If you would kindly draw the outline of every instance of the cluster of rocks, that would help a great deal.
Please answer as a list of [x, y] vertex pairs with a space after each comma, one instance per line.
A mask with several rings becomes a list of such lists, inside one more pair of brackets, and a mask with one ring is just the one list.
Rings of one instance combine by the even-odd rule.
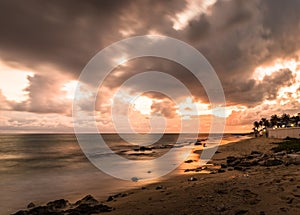
[[49, 202], [44, 206], [37, 206], [36, 207], [34, 203], [30, 203], [27, 207], [27, 210], [21, 210], [15, 213], [14, 215], [36, 215], [40, 214], [47, 215], [87, 215], [104, 212], [109, 212], [113, 210], [113, 208], [98, 202], [97, 200], [90, 195], [89, 195], [73, 204], [68, 201], [69, 200], [62, 199]]
[[135, 148], [134, 151], [152, 151], [153, 147], [140, 146], [139, 148]]
[[[287, 166], [292, 164], [296, 165], [300, 165], [300, 153], [289, 154], [285, 151], [272, 154], [268, 154], [256, 151], [252, 151], [251, 154], [244, 156], [240, 157], [232, 156], [228, 156], [226, 159], [226, 163], [218, 164], [214, 164], [210, 166], [205, 166], [189, 169], [185, 169], [185, 172], [195, 172], [208, 171], [212, 174], [225, 172], [226, 170], [230, 171], [234, 170], [245, 171], [250, 168], [254, 166], [263, 166], [268, 167], [281, 165], [285, 165]], [[190, 163], [194, 162], [194, 160], [188, 160], [184, 163]], [[217, 168], [218, 165], [222, 168]]]
[[250, 155], [247, 155], [242, 157], [228, 156], [226, 160], [226, 164], [221, 164], [221, 168], [227, 168], [230, 170], [234, 169], [235, 170], [245, 170], [251, 167], [252, 166], [266, 166], [266, 167], [282, 165], [292, 165], [290, 164], [299, 165], [300, 163], [300, 154], [295, 153], [293, 154], [289, 154], [286, 152], [280, 152], [272, 154], [267, 154], [260, 152], [256, 151], [252, 151]]
[[204, 148], [206, 146], [206, 143], [203, 141], [207, 141], [207, 139], [197, 139], [195, 143], [194, 144], [195, 146], [199, 145], [203, 145]]
[[120, 193], [113, 195], [112, 195], [107, 198], [107, 202], [113, 201], [116, 200], [116, 199], [122, 197], [120, 198], [128, 196], [130, 194], [128, 193], [124, 192], [126, 193]]

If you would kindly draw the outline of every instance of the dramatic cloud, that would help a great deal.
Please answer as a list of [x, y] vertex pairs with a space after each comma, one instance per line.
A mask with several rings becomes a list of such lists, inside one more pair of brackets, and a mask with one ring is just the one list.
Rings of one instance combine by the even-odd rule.
[[[11, 125], [22, 126], [35, 124], [34, 117], [56, 115], [67, 117], [71, 112], [71, 102], [63, 88], [68, 83], [77, 79], [81, 71], [91, 58], [100, 50], [114, 42], [132, 36], [148, 34], [158, 34], [177, 38], [195, 47], [207, 58], [217, 73], [224, 88], [227, 104], [232, 112], [228, 119], [229, 125], [240, 124], [248, 125], [257, 113], [267, 114], [273, 111], [278, 112], [286, 111], [290, 112], [297, 111], [300, 97], [299, 92], [300, 86], [299, 82], [300, 54], [300, 0], [245, 0], [191, 1], [173, 0], [169, 1], [153, 0], [138, 1], [128, 0], [99, 1], [93, 0], [80, 1], [62, 0], [43, 1], [31, 0], [22, 2], [15, 0], [1, 0], [0, 5], [0, 61], [4, 64], [24, 70], [24, 78], [28, 75], [25, 71], [30, 71], [25, 88], [20, 94], [25, 96], [20, 100], [8, 98], [4, 91], [4, 86], [0, 87], [0, 104], [1, 114], [6, 115], [2, 121]], [[112, 96], [123, 82], [139, 73], [151, 70], [168, 73], [187, 86], [197, 102], [208, 103], [208, 98], [201, 84], [187, 70], [177, 63], [166, 60], [148, 57], [133, 60], [116, 68], [106, 79], [96, 102], [97, 120], [102, 126], [111, 127], [110, 105]], [[175, 95], [176, 99], [184, 99], [188, 96], [177, 83], [170, 79], [153, 79], [147, 78], [128, 85], [125, 89], [128, 97], [151, 86], [153, 82], [163, 87], [165, 92]], [[148, 92], [143, 95], [156, 101], [151, 105], [152, 113], [158, 112], [170, 119], [177, 116], [174, 103], [168, 101], [161, 93]], [[260, 70], [261, 76], [256, 68], [275, 64], [278, 59], [289, 62], [293, 60], [294, 67], [283, 65], [267, 71]], [[82, 100], [80, 107], [83, 112], [93, 107], [92, 94]], [[127, 103], [119, 98], [118, 114], [123, 115], [128, 111], [121, 108]], [[34, 115], [29, 121], [21, 122], [21, 113]], [[10, 111], [20, 114], [17, 120], [8, 117]], [[113, 56], [106, 56], [111, 60], [115, 60]], [[236, 123], [233, 119], [239, 119]]]
[[149, 30], [162, 31], [172, 30], [172, 23], [168, 17], [184, 8], [185, 3], [179, 0], [169, 1], [151, 0], [153, 1], [133, 1], [127, 0], [99, 1], [93, 0], [81, 1], [59, 0], [49, 1], [43, 0], [41, 1], [31, 0], [21, 3], [15, 0], [5, 0], [0, 2], [0, 26], [1, 30], [0, 41], [0, 52], [1, 58], [7, 61], [18, 62], [30, 67], [37, 67], [45, 64], [78, 75], [85, 65], [93, 56], [97, 52], [111, 43], [124, 38], [123, 34], [127, 31], [133, 32], [134, 35], [141, 34], [147, 34]]
[[71, 111], [71, 100], [66, 99], [66, 92], [62, 91], [63, 86], [66, 81], [63, 76], [54, 73], [50, 75], [35, 75], [32, 77], [28, 77], [29, 83], [29, 87], [24, 90], [28, 92], [29, 99], [23, 102], [11, 102], [11, 105], [15, 111], [24, 111], [38, 113], [57, 113], [66, 114], [70, 115]]

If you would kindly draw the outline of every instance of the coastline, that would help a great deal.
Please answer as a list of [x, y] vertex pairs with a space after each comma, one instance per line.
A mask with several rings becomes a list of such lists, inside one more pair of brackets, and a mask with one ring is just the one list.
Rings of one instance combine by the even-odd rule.
[[[299, 214], [300, 210], [300, 177], [299, 173], [300, 169], [300, 165], [291, 165], [287, 166], [279, 165], [267, 167], [256, 166], [244, 171], [235, 170], [212, 174], [204, 174], [194, 173], [183, 175], [175, 176], [159, 183], [152, 184], [139, 189], [135, 189], [128, 192], [132, 194], [127, 197], [119, 198], [108, 204], [117, 209], [109, 213], [114, 215], [121, 214], [295, 214]], [[253, 151], [259, 151], [263, 153], [270, 153], [270, 149], [274, 147], [274, 142], [280, 142], [283, 140], [260, 138], [248, 139], [220, 146], [218, 150], [220, 153], [215, 154], [212, 160], [213, 164], [220, 164], [225, 162], [227, 156], [244, 156], [249, 154]], [[191, 178], [198, 179], [191, 182]], [[161, 187], [163, 189], [156, 189]]]
[[[114, 215], [123, 214], [299, 214], [300, 208], [300, 165], [290, 165], [257, 166], [241, 169], [230, 168], [225, 168], [221, 171], [210, 171], [214, 174], [204, 174], [195, 171], [191, 171], [184, 174], [165, 176], [161, 181], [111, 195], [105, 199], [97, 199], [103, 204], [113, 208], [109, 213]], [[254, 151], [264, 154], [270, 154], [275, 142], [282, 142], [282, 140], [261, 138], [252, 138], [222, 145], [218, 148], [218, 152], [208, 164], [215, 166], [223, 164], [229, 156], [234, 157], [244, 157], [249, 155]]]

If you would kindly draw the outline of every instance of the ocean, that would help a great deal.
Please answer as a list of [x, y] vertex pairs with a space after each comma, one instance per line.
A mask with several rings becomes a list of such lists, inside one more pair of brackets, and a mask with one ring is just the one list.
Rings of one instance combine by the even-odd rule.
[[[31, 202], [38, 204], [44, 204], [49, 201], [64, 198], [71, 201], [75, 201], [89, 194], [99, 199], [105, 199], [108, 195], [140, 186], [145, 183], [150, 183], [156, 180], [146, 181], [128, 181], [115, 178], [101, 171], [92, 164], [83, 153], [74, 134], [0, 134], [0, 214], [9, 214], [25, 207]], [[187, 134], [178, 143], [178, 134], [146, 134], [142, 135], [124, 134], [130, 143], [127, 142], [118, 135], [114, 134], [104, 134], [103, 138], [115, 154], [116, 153], [128, 159], [137, 160], [145, 160], [154, 159], [163, 155], [173, 146], [180, 147], [185, 146], [194, 147], [195, 138], [191, 138], [191, 135]], [[156, 142], [152, 146], [152, 150], [139, 151], [138, 143]], [[234, 135], [226, 135], [221, 143], [225, 143], [238, 140], [241, 137]], [[165, 179], [175, 174], [179, 174], [183, 169], [180, 167], [174, 171], [163, 177]], [[85, 134], [87, 138], [93, 139], [97, 134]], [[207, 138], [207, 134], [202, 134], [197, 138], [202, 139]], [[109, 156], [109, 153], [104, 153], [96, 156]], [[139, 171], [148, 171], [142, 169]]]

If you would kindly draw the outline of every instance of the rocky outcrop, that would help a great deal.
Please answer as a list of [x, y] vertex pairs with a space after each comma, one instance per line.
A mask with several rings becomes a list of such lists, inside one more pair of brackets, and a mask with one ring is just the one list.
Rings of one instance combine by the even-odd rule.
[[41, 214], [46, 215], [88, 215], [92, 214], [105, 212], [109, 212], [113, 210], [113, 208], [98, 202], [97, 200], [90, 195], [89, 195], [73, 204], [71, 204], [68, 200], [62, 199], [57, 200], [53, 201], [47, 203], [46, 206], [35, 206], [33, 202], [28, 205], [28, 210], [21, 210], [15, 213], [14, 215], [37, 215]]

